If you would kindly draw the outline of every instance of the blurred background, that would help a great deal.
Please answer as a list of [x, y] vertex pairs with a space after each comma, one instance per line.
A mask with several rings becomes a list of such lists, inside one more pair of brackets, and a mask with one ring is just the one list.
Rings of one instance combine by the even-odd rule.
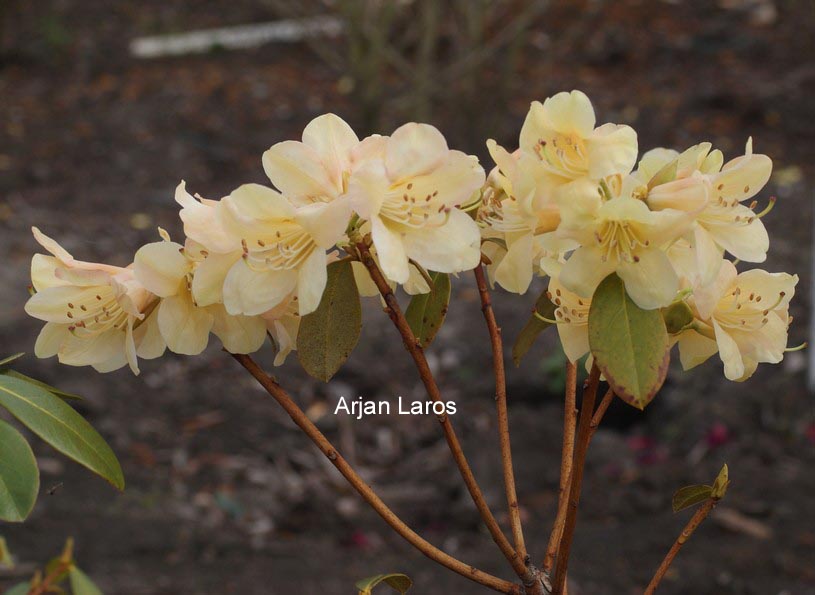
[[[158, 225], [181, 237], [172, 190], [184, 178], [190, 190], [215, 199], [246, 181], [266, 183], [259, 156], [274, 142], [297, 137], [312, 116], [336, 111], [362, 134], [388, 133], [405, 120], [417, 119], [437, 124], [454, 147], [479, 155], [489, 170], [486, 137], [513, 148], [530, 101], [577, 87], [592, 97], [600, 121], [635, 126], [643, 149], [661, 145], [680, 149], [707, 139], [731, 158], [742, 152], [748, 136], [774, 161], [774, 177], [760, 197], [779, 196], [776, 208], [765, 220], [773, 239], [767, 269], [799, 273], [790, 345], [807, 340], [810, 311], [815, 69], [815, 3], [811, 0], [623, 1], [421, 0], [231, 0], [82, 2], [77, 0], [0, 0], [0, 32], [0, 355], [31, 350], [40, 324], [24, 316], [30, 255], [37, 249], [28, 228], [35, 223], [80, 258], [126, 265], [139, 245], [155, 239]], [[408, 572], [418, 594], [481, 593], [479, 587], [432, 564], [387, 530], [272, 401], [213, 342], [204, 356], [144, 362], [138, 379], [125, 370], [106, 375], [27, 357], [23, 371], [86, 397], [79, 408], [110, 441], [122, 460], [129, 487], [123, 493], [42, 448], [43, 493], [30, 522], [0, 528], [27, 573], [31, 564], [57, 554], [66, 535], [76, 537], [79, 564], [110, 594], [347, 594], [357, 579], [383, 572]], [[724, 461], [730, 464], [732, 484], [726, 499], [678, 558], [660, 594], [815, 594], [815, 409], [807, 385], [807, 352], [789, 354], [779, 367], [762, 366], [747, 385], [727, 383], [717, 358], [685, 375], [675, 362], [665, 388], [644, 414], [617, 402], [608, 415], [590, 451], [571, 573], [573, 594], [639, 594], [689, 515], [671, 513], [671, 495], [680, 486], [711, 481]], [[434, 418], [395, 416], [352, 421], [331, 414], [339, 395], [371, 399], [424, 398], [418, 379], [377, 301], [366, 303], [364, 338], [342, 372], [327, 386], [306, 377], [292, 356], [278, 377], [394, 509], [427, 538], [460, 558], [509, 579], [510, 571], [480, 525]], [[519, 493], [530, 550], [542, 558], [556, 504], [562, 415], [563, 357], [551, 330], [516, 370], [508, 359], [510, 409]], [[458, 402], [455, 424], [495, 513], [505, 522], [487, 338], [472, 277], [461, 275], [448, 319], [428, 354], [447, 398]], [[495, 291], [497, 314], [509, 347], [544, 285], [540, 281], [523, 297]], [[228, 27], [217, 36], [186, 33]], [[18, 580], [4, 573], [0, 588]], [[268, 349], [258, 356], [270, 366]]]

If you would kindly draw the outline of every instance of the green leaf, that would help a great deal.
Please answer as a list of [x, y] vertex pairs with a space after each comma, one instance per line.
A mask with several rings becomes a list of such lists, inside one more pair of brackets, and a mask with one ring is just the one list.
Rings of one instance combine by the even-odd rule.
[[298, 334], [298, 359], [308, 374], [327, 383], [347, 359], [359, 340], [361, 328], [361, 307], [359, 295], [350, 261], [329, 264], [327, 283], [320, 303], [317, 309], [302, 319]]
[[712, 489], [711, 497], [717, 500], [722, 499], [725, 495], [730, 482], [729, 479], [729, 472], [727, 464], [724, 464], [713, 484]]
[[11, 522], [21, 522], [29, 515], [34, 506], [39, 490], [40, 479], [36, 460], [28, 443], [21, 433], [12, 426], [4, 421], [0, 420], [0, 519]]
[[5, 591], [3, 595], [27, 595], [30, 589], [30, 582], [25, 582], [23, 583], [19, 583], [15, 585], [9, 589]]
[[429, 346], [438, 331], [441, 327], [447, 314], [451, 291], [451, 284], [448, 274], [432, 272], [430, 276], [433, 282], [430, 293], [414, 295], [405, 312], [406, 319], [415, 336], [421, 343], [423, 347]]
[[20, 352], [0, 360], [0, 367], [5, 366], [26, 355], [22, 352]]
[[72, 595], [102, 595], [102, 592], [85, 573], [75, 566], [71, 565], [69, 576]]
[[412, 581], [406, 574], [393, 573], [391, 574], [382, 574], [366, 578], [357, 582], [355, 586], [359, 591], [359, 595], [371, 595], [373, 589], [380, 584], [386, 584], [403, 595], [412, 587]]
[[63, 399], [78, 400], [83, 400], [82, 397], [75, 394], [64, 391], [39, 380], [35, 379], [13, 370], [8, 369], [0, 371], [0, 375], [4, 375], [20, 379], [50, 392]]
[[711, 497], [712, 488], [708, 485], [703, 485], [692, 485], [683, 487], [676, 491], [672, 499], [672, 507], [674, 512], [678, 512], [684, 509], [701, 503], [707, 500]]
[[638, 307], [626, 293], [624, 283], [615, 273], [602, 280], [593, 297], [589, 314], [588, 327], [590, 348], [597, 365], [617, 395], [631, 405], [643, 409], [653, 398], [665, 380], [669, 361], [669, 340], [664, 321], [659, 310], [644, 310]]
[[120, 491], [124, 488], [124, 479], [120, 465], [115, 455], [105, 441], [83, 417], [62, 400], [45, 390], [17, 378], [0, 375], [0, 406], [5, 407], [12, 415], [55, 449], [107, 480]]
[[661, 312], [665, 323], [666, 329], [669, 334], [676, 334], [682, 331], [685, 327], [693, 322], [694, 318], [693, 313], [687, 303], [683, 301], [679, 301], [673, 303], [666, 307], [661, 309]]
[[[512, 357], [516, 367], [520, 365], [521, 361], [542, 332], [552, 324], [542, 320], [533, 313], [518, 335], [512, 348]], [[556, 307], [549, 298], [546, 291], [543, 291], [536, 302], [535, 310], [540, 316], [553, 320]]]
[[665, 184], [676, 179], [679, 159], [675, 158], [664, 166], [658, 171], [655, 174], [648, 183], [647, 185], [648, 191], [659, 185]]

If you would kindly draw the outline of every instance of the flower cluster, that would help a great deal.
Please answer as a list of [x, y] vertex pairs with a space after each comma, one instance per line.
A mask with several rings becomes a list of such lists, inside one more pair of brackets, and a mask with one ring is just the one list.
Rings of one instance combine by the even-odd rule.
[[489, 176], [479, 217], [492, 279], [510, 292], [525, 293], [534, 274], [550, 276], [549, 295], [555, 306], [555, 320], [567, 356], [572, 362], [589, 352], [588, 312], [595, 289], [608, 274], [616, 273], [624, 282], [627, 294], [642, 309], [664, 308], [683, 301], [693, 318], [675, 334], [684, 368], [694, 367], [718, 352], [729, 380], [745, 380], [760, 362], [779, 363], [787, 347], [788, 308], [798, 277], [783, 273], [773, 274], [756, 269], [739, 274], [725, 253], [743, 262], [758, 263], [765, 261], [770, 242], [761, 217], [750, 200], [766, 185], [773, 167], [769, 156], [754, 154], [749, 140], [744, 154], [724, 164], [723, 154], [705, 141], [680, 153], [662, 148], [646, 152], [637, 164], [637, 135], [629, 126], [606, 124], [596, 127], [595, 112], [586, 94], [572, 90], [532, 104], [520, 134], [518, 149], [511, 154], [490, 140], [487, 145], [497, 166]]
[[[452, 149], [434, 126], [409, 122], [387, 136], [374, 135], [360, 140], [347, 123], [330, 113], [308, 123], [300, 141], [279, 142], [263, 154], [262, 166], [274, 187], [246, 183], [218, 201], [190, 195], [182, 181], [175, 192], [186, 239], [177, 244], [161, 229], [159, 241], [141, 247], [128, 268], [80, 262], [35, 229], [35, 237], [52, 256], [36, 255], [31, 263], [34, 295], [26, 306], [29, 314], [46, 322], [35, 347], [37, 355], [105, 371], [128, 365], [138, 373], [137, 357], [158, 357], [166, 348], [184, 355], [203, 351], [213, 333], [231, 353], [249, 353], [259, 349], [270, 335], [277, 348], [277, 365], [296, 347], [300, 318], [317, 309], [327, 282], [327, 265], [354, 252], [353, 245], [364, 240], [388, 281], [412, 294], [429, 292], [427, 272], [456, 273], [477, 267], [484, 257], [492, 280], [510, 292], [525, 293], [535, 275], [548, 276], [554, 317], [566, 354], [572, 362], [589, 352], [587, 321], [593, 293], [603, 279], [616, 272], [636, 306], [648, 310], [684, 304], [692, 320], [674, 332], [684, 367], [693, 367], [718, 352], [728, 378], [739, 381], [751, 375], [759, 362], [780, 362], [787, 345], [788, 308], [798, 277], [752, 270], [739, 274], [727, 256], [751, 263], [764, 262], [770, 242], [753, 198], [768, 182], [773, 164], [766, 155], [754, 154], [749, 140], [744, 155], [725, 163], [721, 152], [702, 142], [681, 153], [666, 149], [651, 149], [638, 161], [637, 133], [627, 125], [597, 124], [593, 107], [585, 94], [575, 90], [533, 103], [520, 132], [519, 148], [511, 153], [491, 140], [486, 144], [496, 166], [487, 178], [476, 158]], [[361, 295], [378, 293], [364, 266], [352, 263]]]
[[[159, 357], [166, 349], [191, 356], [204, 350], [212, 333], [233, 353], [249, 353], [260, 349], [269, 334], [277, 347], [277, 365], [296, 347], [300, 318], [318, 308], [327, 281], [327, 264], [339, 258], [341, 249], [369, 236], [373, 254], [386, 277], [411, 293], [428, 292], [424, 271], [455, 273], [475, 268], [480, 262], [480, 232], [475, 220], [458, 207], [479, 194], [486, 177], [476, 158], [449, 148], [443, 135], [431, 125], [408, 123], [389, 136], [374, 135], [361, 140], [341, 118], [329, 113], [313, 120], [303, 131], [302, 142], [288, 141], [275, 144], [263, 156], [263, 166], [275, 188], [254, 184], [243, 185], [218, 201], [190, 196], [183, 181], [175, 191], [186, 240], [177, 244], [160, 228], [160, 241], [142, 246], [126, 268], [77, 261], [51, 239], [34, 230], [35, 237], [52, 256], [36, 254], [32, 262], [32, 283], [35, 293], [26, 306], [27, 313], [46, 322], [34, 349], [39, 357], [57, 356], [68, 365], [90, 365], [102, 372], [128, 365], [138, 374], [137, 358]], [[361, 294], [371, 295], [373, 283], [364, 267], [354, 268]]]

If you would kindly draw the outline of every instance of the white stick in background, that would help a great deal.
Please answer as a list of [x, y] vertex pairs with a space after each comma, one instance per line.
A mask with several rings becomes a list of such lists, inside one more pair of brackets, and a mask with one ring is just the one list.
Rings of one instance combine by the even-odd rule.
[[339, 34], [342, 30], [342, 24], [339, 19], [329, 16], [319, 16], [302, 19], [288, 19], [271, 22], [213, 29], [192, 31], [184, 33], [137, 38], [130, 43], [130, 52], [134, 57], [146, 59], [177, 55], [208, 52], [214, 48], [243, 49], [255, 47], [271, 42], [294, 42], [310, 37], [323, 35], [332, 36]]

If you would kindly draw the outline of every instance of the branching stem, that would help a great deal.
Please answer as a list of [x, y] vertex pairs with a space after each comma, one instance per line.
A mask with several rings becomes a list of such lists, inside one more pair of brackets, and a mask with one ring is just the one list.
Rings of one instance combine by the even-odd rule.
[[453, 557], [432, 545], [409, 527], [388, 507], [374, 491], [356, 472], [274, 378], [265, 373], [249, 355], [232, 354], [235, 359], [245, 368], [284, 409], [294, 422], [312, 441], [370, 506], [390, 525], [392, 529], [428, 558], [449, 569], [484, 586], [508, 595], [523, 595], [523, 587], [484, 572]]

